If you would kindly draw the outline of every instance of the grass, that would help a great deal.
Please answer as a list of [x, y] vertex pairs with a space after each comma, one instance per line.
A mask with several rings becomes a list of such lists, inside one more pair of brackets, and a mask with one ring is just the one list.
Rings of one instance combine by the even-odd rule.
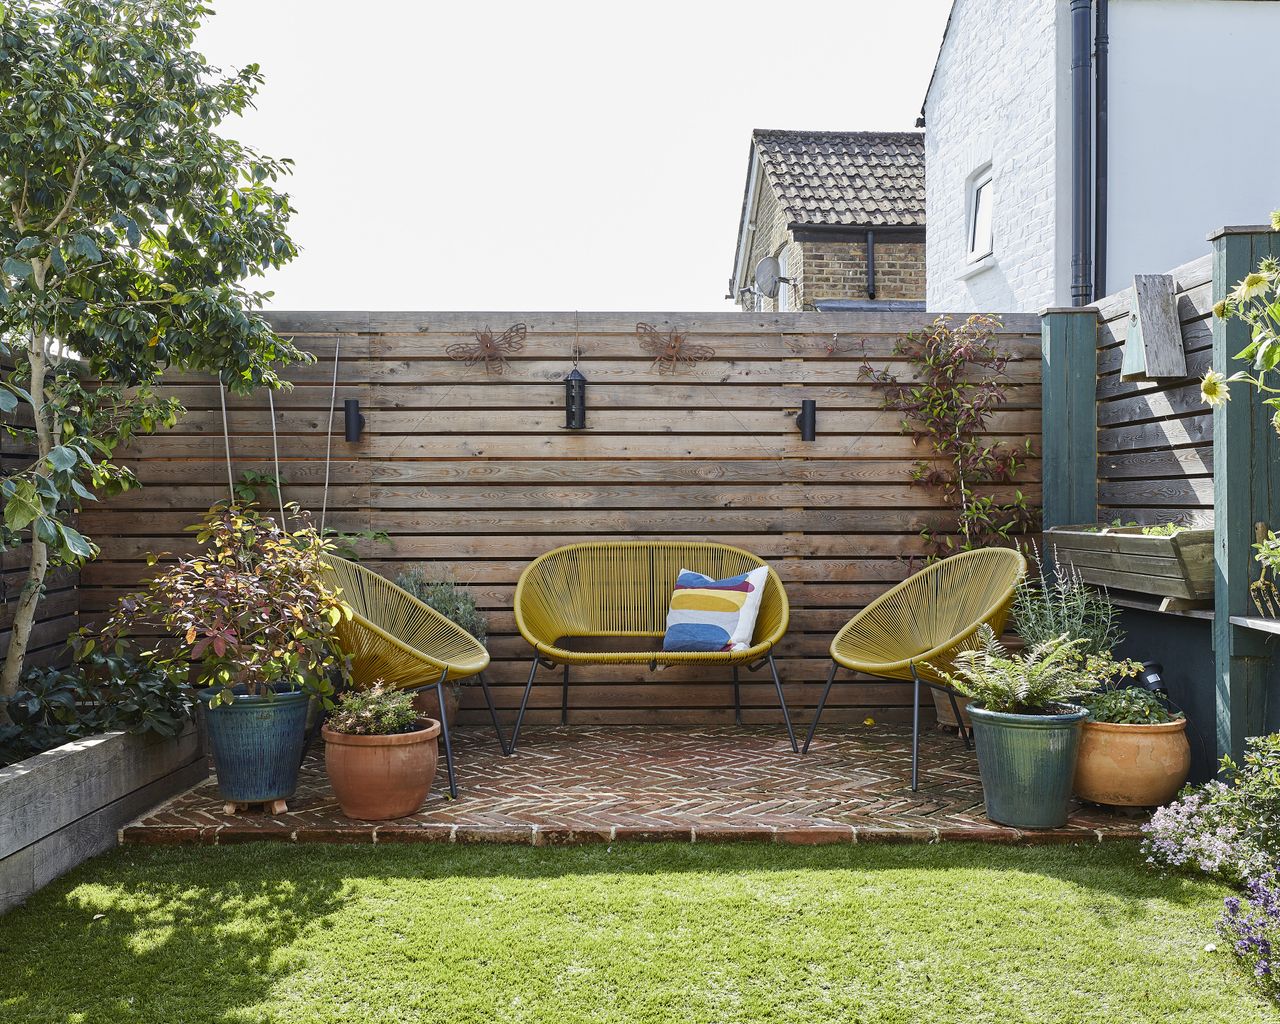
[[1094, 1022], [1187, 1021], [1240, 1024], [1280, 1019], [1225, 953], [1205, 951], [1225, 890], [1208, 883], [1149, 871], [1132, 845], [1018, 848], [968, 845], [790, 848], [764, 845], [587, 847], [552, 849], [446, 846], [312, 847], [263, 845], [213, 848], [125, 848], [85, 865], [0, 920], [0, 1019], [6, 1024], [268, 1022], [716, 1022]]

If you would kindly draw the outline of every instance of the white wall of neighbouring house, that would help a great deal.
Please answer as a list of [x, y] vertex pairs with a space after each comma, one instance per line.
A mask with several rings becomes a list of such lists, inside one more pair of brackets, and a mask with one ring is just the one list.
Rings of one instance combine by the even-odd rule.
[[1280, 42], [1280, 3], [1256, 0], [1110, 0], [1109, 207], [1107, 292], [1128, 287], [1135, 273], [1161, 273], [1208, 252], [1208, 232], [1222, 225], [1264, 223], [1280, 202], [1280, 122], [1274, 98]]
[[[1035, 312], [1069, 290], [1069, 244], [1065, 261], [1058, 241], [1069, 233], [1069, 213], [1055, 199], [1064, 170], [1069, 184], [1070, 133], [1068, 77], [1059, 70], [1069, 67], [1068, 5], [1054, 0], [957, 0], [925, 104], [926, 186], [928, 229], [926, 241], [927, 307], [934, 311], [990, 310]], [[989, 165], [992, 173], [992, 253], [976, 262], [969, 255], [970, 182]]]

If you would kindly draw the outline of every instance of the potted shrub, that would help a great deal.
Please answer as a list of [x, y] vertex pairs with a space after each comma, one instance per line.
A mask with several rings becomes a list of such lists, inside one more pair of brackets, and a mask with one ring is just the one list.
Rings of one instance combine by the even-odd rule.
[[[1118, 806], [1156, 806], [1172, 798], [1185, 782], [1190, 767], [1190, 749], [1185, 735], [1186, 719], [1179, 713], [1171, 713], [1157, 694], [1141, 688], [1113, 686], [1105, 679], [1101, 691], [1080, 699], [1090, 715], [1083, 724], [1075, 781], [1076, 796], [1092, 802]], [[1065, 634], [1080, 641], [1079, 655], [1105, 657], [1124, 639], [1116, 609], [1105, 592], [1087, 584], [1076, 571], [1061, 567], [1051, 578], [1042, 565], [1040, 574], [1026, 578], [1018, 587], [1013, 608], [1014, 627], [1027, 644], [1036, 645]]]
[[1085, 641], [1061, 635], [1011, 656], [987, 624], [979, 630], [977, 648], [957, 654], [951, 672], [938, 670], [951, 687], [973, 699], [968, 708], [974, 734], [988, 817], [999, 823], [1029, 829], [1062, 827], [1066, 822], [1082, 724], [1088, 712], [1073, 701], [1082, 693], [1097, 688], [1099, 679], [1121, 677], [1138, 671], [1136, 663], [1116, 663], [1108, 658], [1080, 653]]
[[336, 798], [345, 816], [363, 820], [387, 820], [411, 814], [422, 806], [434, 779], [438, 754], [437, 739], [442, 729], [439, 721], [420, 719], [411, 694], [374, 685], [370, 690], [344, 693], [323, 728], [326, 769]]
[[[477, 608], [474, 596], [468, 587], [447, 576], [431, 577], [420, 571], [412, 570], [397, 576], [395, 584], [414, 596], [459, 626], [482, 644], [487, 642], [487, 616]], [[460, 698], [461, 686], [477, 683], [477, 675], [460, 682], [450, 680], [445, 687], [445, 708], [440, 709], [434, 686], [421, 691], [414, 697], [414, 705], [421, 717], [436, 719], [445, 718], [451, 727], [455, 724]]]
[[1155, 807], [1170, 801], [1185, 784], [1190, 768], [1190, 748], [1186, 735], [1187, 720], [1181, 712], [1169, 710], [1157, 694], [1141, 688], [1107, 688], [1081, 699], [1090, 716], [1084, 722], [1074, 784], [1075, 794], [1081, 799], [1100, 804], [1129, 807]]
[[159, 629], [170, 641], [163, 656], [178, 665], [189, 661], [191, 677], [207, 710], [205, 720], [221, 796], [230, 805], [265, 802], [278, 812], [295, 789], [311, 699], [327, 702], [333, 691], [331, 675], [340, 665], [335, 626], [351, 611], [325, 583], [322, 568], [326, 547], [301, 511], [291, 506], [291, 515], [303, 525], [290, 532], [251, 505], [215, 505], [193, 529], [205, 549], [159, 572], [142, 591], [121, 599], [104, 632], [110, 638], [123, 637], [142, 623]]

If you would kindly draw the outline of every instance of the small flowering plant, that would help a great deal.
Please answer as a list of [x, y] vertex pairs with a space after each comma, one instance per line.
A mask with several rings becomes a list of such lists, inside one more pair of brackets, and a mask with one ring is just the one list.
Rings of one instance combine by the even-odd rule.
[[1251, 971], [1266, 995], [1276, 1002], [1280, 1002], [1280, 967], [1275, 958], [1280, 949], [1280, 877], [1273, 871], [1249, 882], [1243, 895], [1228, 897], [1224, 902], [1224, 912], [1217, 924], [1218, 933], [1230, 942], [1233, 955]]
[[328, 719], [327, 726], [335, 732], [356, 735], [389, 735], [407, 732], [419, 728], [419, 716], [413, 705], [413, 695], [409, 692], [388, 688], [380, 680], [367, 690], [346, 692], [338, 698], [337, 706]]
[[1143, 829], [1146, 834], [1143, 846], [1149, 863], [1161, 866], [1197, 870], [1234, 883], [1246, 883], [1280, 868], [1280, 734], [1249, 738], [1245, 754], [1238, 764], [1228, 757], [1222, 759], [1223, 781], [1214, 781], [1197, 788], [1188, 788], [1176, 801], [1156, 811]]

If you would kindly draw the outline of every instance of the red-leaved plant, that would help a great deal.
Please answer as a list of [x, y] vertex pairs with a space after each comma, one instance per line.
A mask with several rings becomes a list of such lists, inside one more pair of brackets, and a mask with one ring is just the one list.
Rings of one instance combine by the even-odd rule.
[[333, 692], [331, 673], [343, 663], [336, 628], [352, 612], [325, 580], [326, 544], [309, 524], [309, 516], [294, 506], [287, 506], [298, 527], [289, 531], [251, 504], [215, 505], [192, 530], [206, 550], [185, 558], [155, 576], [143, 590], [122, 598], [103, 632], [107, 641], [123, 638], [143, 624], [158, 627], [170, 640], [159, 657], [182, 669], [189, 663], [194, 684], [217, 691], [210, 701], [212, 706], [232, 701], [236, 687], [248, 695], [272, 697], [278, 687], [307, 690], [328, 704]]
[[903, 412], [902, 430], [918, 445], [927, 445], [931, 456], [917, 460], [911, 473], [914, 483], [938, 489], [944, 501], [956, 509], [959, 523], [955, 534], [926, 529], [922, 533], [932, 557], [941, 557], [961, 550], [1016, 544], [1015, 535], [1031, 531], [1039, 517], [1019, 489], [1007, 503], [979, 490], [1013, 482], [1035, 451], [1029, 438], [1019, 445], [985, 440], [991, 415], [1008, 401], [1011, 385], [1006, 374], [1009, 358], [996, 345], [996, 333], [1003, 325], [999, 317], [975, 314], [956, 327], [947, 316], [937, 318], [927, 331], [907, 337], [895, 346], [895, 355], [912, 365], [913, 378], [904, 382], [887, 367], [877, 370], [864, 360], [859, 377], [870, 381], [882, 393], [884, 409]]

